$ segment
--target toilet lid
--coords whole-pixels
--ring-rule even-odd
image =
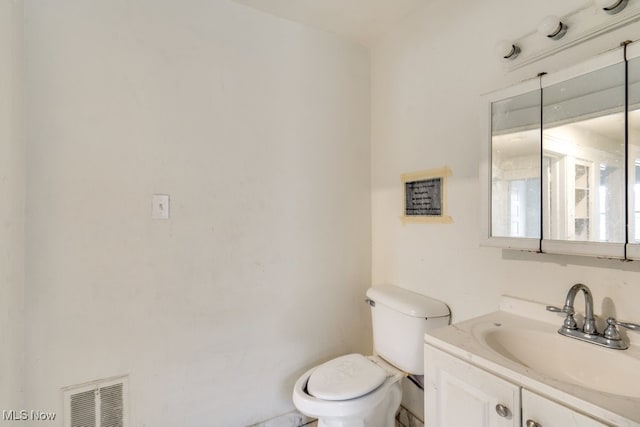
[[[317,367],[312,373],[307,384],[307,390],[313,396],[325,400],[346,400],[362,396],[379,387],[386,379],[387,371],[360,354],[349,354],[329,361]]]

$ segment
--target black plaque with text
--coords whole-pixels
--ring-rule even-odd
[[[426,179],[417,181],[405,182],[405,216],[442,216],[442,177],[436,178]]]

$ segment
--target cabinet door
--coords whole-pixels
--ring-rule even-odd
[[[519,387],[447,354],[428,345],[425,345],[425,425],[432,427],[451,427],[455,426],[476,427],[511,427],[520,426],[520,394]]]
[[[579,65],[541,77],[543,98],[542,113],[543,147],[542,180],[543,252],[591,255],[624,258],[624,246],[626,238],[625,215],[625,65],[620,51],[612,51]]]
[[[541,152],[540,129],[541,93],[538,79],[501,91],[485,96],[488,120],[485,125],[481,162],[480,166],[482,177],[482,208],[483,244],[489,246],[506,247],[515,249],[538,250],[540,245],[541,179]]]
[[[523,388],[522,393],[523,426],[530,427],[606,427],[607,425],[577,412],[562,405],[542,397]]]

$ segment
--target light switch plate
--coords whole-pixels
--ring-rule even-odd
[[[152,219],[169,219],[169,209],[170,205],[169,199],[169,195],[161,194],[153,194],[152,197],[152,214],[151,212]]]

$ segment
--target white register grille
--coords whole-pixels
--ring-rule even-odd
[[[63,388],[65,409],[64,427],[127,427],[127,409],[128,381],[127,377],[120,377],[91,382],[69,387]]]

